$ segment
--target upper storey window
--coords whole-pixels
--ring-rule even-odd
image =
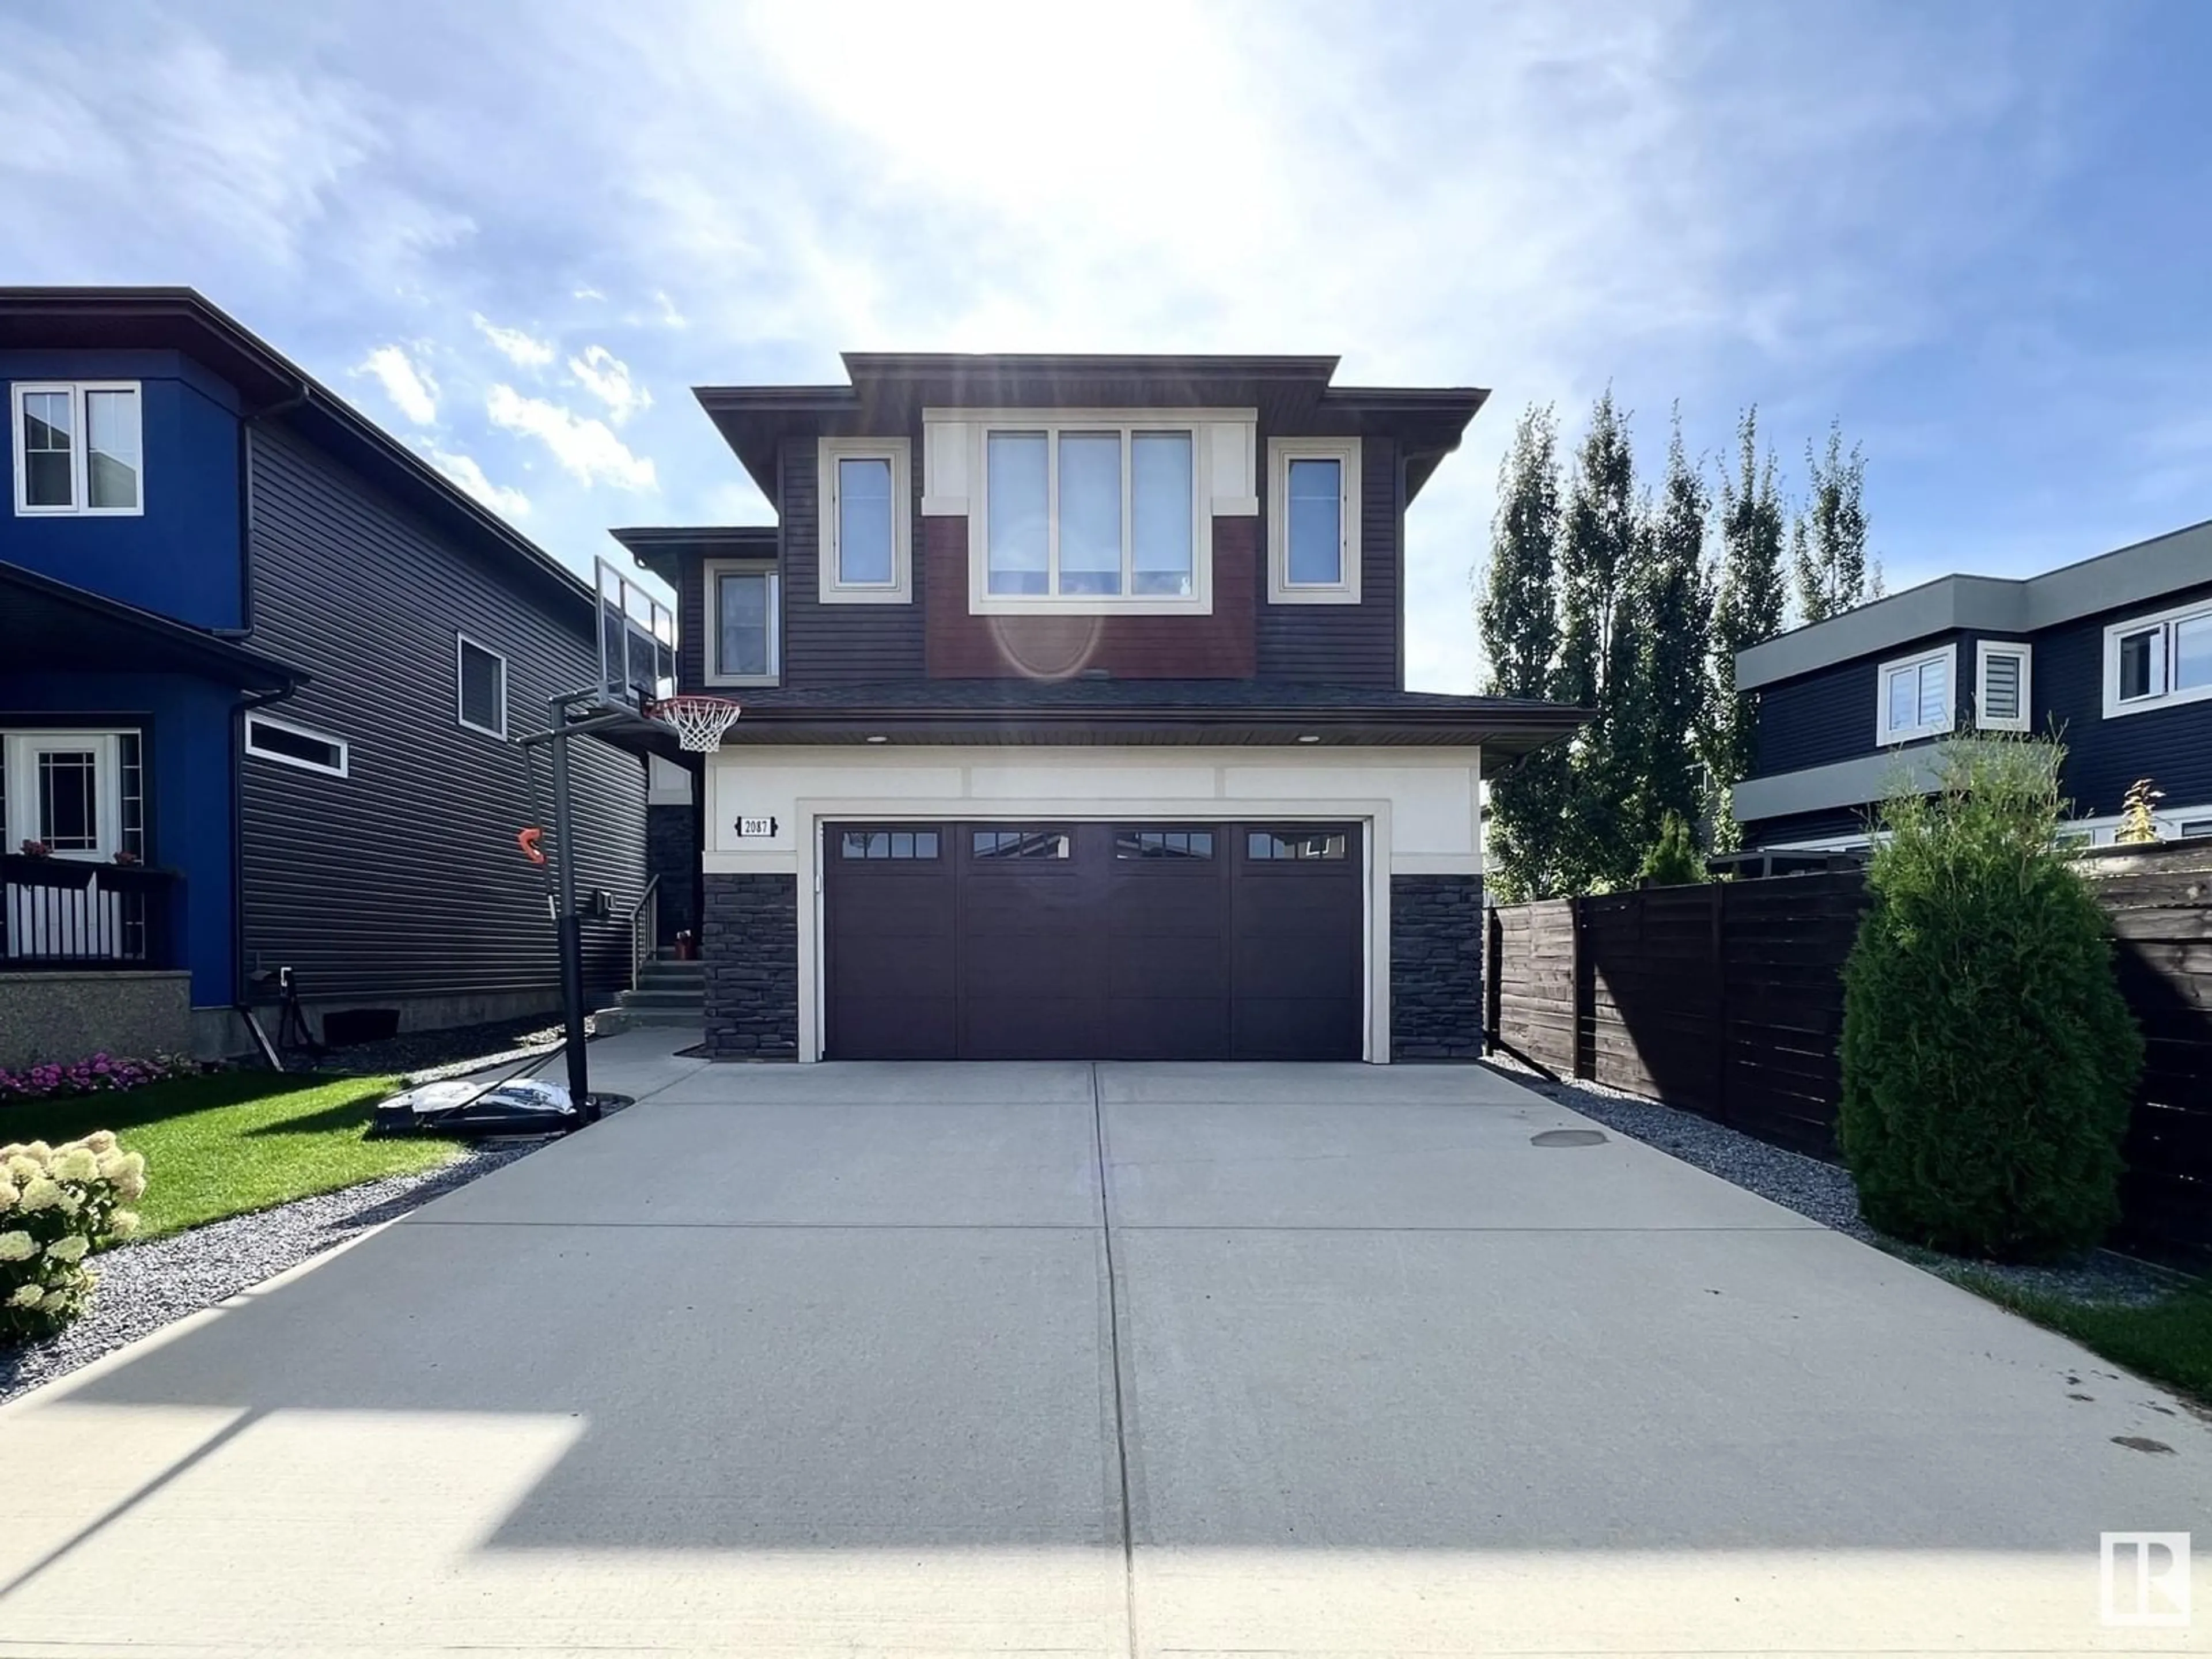
[[[1196,519],[1193,431],[1132,424],[1113,428],[1083,427],[989,428],[984,434],[985,592],[988,597],[1030,599],[1189,599],[1195,593]]]
[[[902,604],[911,599],[911,520],[908,445],[904,439],[823,439],[820,443],[821,539],[818,597],[822,603]]]
[[[1938,650],[1882,664],[1879,672],[1881,705],[1877,715],[1877,744],[1886,745],[1937,735],[1955,729],[1954,688],[1957,647],[1949,645]]]
[[[2107,718],[2212,697],[2212,601],[2200,600],[2188,605],[2115,624],[2105,629],[2104,713]]]
[[[76,383],[15,383],[11,391],[15,511],[23,515],[130,515],[143,512],[143,460],[140,386],[130,382],[83,382]]]
[[[1277,439],[1269,445],[1269,597],[1272,603],[1357,604],[1360,597],[1358,517],[1360,442],[1356,439]]]

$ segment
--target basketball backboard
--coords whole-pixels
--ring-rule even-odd
[[[607,705],[641,710],[646,703],[660,702],[674,695],[677,681],[675,618],[670,609],[637,581],[601,558],[596,561],[595,584],[599,617],[599,676],[601,697]]]

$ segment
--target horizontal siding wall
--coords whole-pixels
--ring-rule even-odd
[[[785,442],[781,453],[781,499],[778,504],[783,535],[784,654],[781,683],[794,687],[922,678],[927,573],[922,554],[920,500],[921,441],[919,430],[911,434],[912,481],[916,492],[909,505],[914,537],[913,595],[908,604],[820,604],[821,525],[817,441],[799,438]]]
[[[518,582],[440,538],[344,470],[289,434],[264,430],[254,436],[256,648],[308,669],[315,682],[271,713],[348,741],[352,775],[332,779],[256,758],[245,759],[246,966],[295,968],[307,1000],[558,995],[543,873],[520,856],[513,837],[525,823],[552,823],[545,757],[538,756],[540,806],[530,806],[519,748],[456,723],[456,629],[507,657],[509,735],[545,729],[547,697],[592,683],[598,672],[586,610],[557,611],[550,586]],[[611,993],[628,975],[626,913],[642,889],[646,793],[642,762],[592,739],[574,744],[580,884],[611,893],[617,921],[586,926],[586,975],[598,996]]]
[[[2069,751],[2061,783],[2081,816],[2107,816],[2119,812],[2125,793],[2135,780],[2149,775],[2166,793],[2165,805],[2177,807],[2212,802],[2212,700],[2106,719],[2103,711],[2104,629],[2134,616],[2153,614],[2212,594],[2209,586],[2158,600],[2064,624],[2033,636],[2033,697],[2040,713],[2039,728],[2057,729]]]
[[[1257,676],[1262,679],[1398,689],[1402,684],[1400,650],[1401,559],[1398,446],[1392,439],[1369,436],[1363,441],[1361,453],[1361,602],[1357,605],[1267,604],[1264,576],[1261,586],[1257,644]],[[1272,434],[1262,427],[1260,441],[1258,546],[1264,560],[1268,547],[1268,441]]]

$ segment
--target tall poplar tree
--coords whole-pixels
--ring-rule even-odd
[[[1615,856],[1623,876],[1632,875],[1669,817],[1694,821],[1702,806],[1698,741],[1707,722],[1710,603],[1705,545],[1711,505],[1706,483],[1686,452],[1676,406],[1665,473],[1648,516],[1642,548],[1624,582],[1635,659],[1633,676],[1620,691],[1616,744],[1626,788],[1626,844]]]
[[[1577,892],[1624,884],[1631,878],[1644,849],[1634,843],[1635,823],[1628,798],[1632,786],[1632,746],[1622,744],[1623,712],[1638,667],[1638,644],[1632,622],[1627,580],[1646,544],[1646,527],[1637,495],[1632,447],[1625,420],[1608,388],[1595,405],[1567,486],[1559,534],[1559,574],[1562,605],[1560,656],[1552,694],[1557,700],[1595,709],[1595,716],[1571,743],[1565,800],[1561,877],[1564,890]]]
[[[1778,488],[1773,453],[1759,453],[1756,406],[1746,410],[1739,421],[1736,469],[1722,476],[1719,495],[1719,564],[1712,611],[1710,715],[1703,749],[1715,792],[1709,807],[1717,850],[1734,850],[1736,828],[1728,811],[1728,791],[1750,773],[1756,761],[1756,704],[1753,694],[1736,691],[1735,654],[1780,632],[1785,611],[1784,562],[1786,514]]]
[[[1839,422],[1832,423],[1823,455],[1807,444],[1808,483],[1804,512],[1793,528],[1792,558],[1801,621],[1815,623],[1863,602],[1868,598],[1867,523],[1863,507],[1864,459],[1862,447],[1855,444],[1845,453]]]
[[[1561,497],[1555,414],[1550,406],[1531,406],[1522,413],[1501,465],[1490,551],[1476,613],[1487,667],[1482,689],[1486,696],[1539,699],[1551,696],[1560,634],[1554,568]],[[1503,767],[1488,785],[1487,883],[1499,899],[1510,902],[1559,892],[1564,800],[1568,761],[1565,744],[1553,744]]]

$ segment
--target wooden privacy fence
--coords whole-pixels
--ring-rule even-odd
[[[1868,899],[1862,874],[1855,871],[1771,878],[1495,908],[1488,913],[1486,1033],[1492,1046],[1552,1073],[1650,1097],[1786,1146],[1829,1158],[1841,1090],[1842,969]],[[2212,1247],[2212,849],[2185,846],[2091,854],[2084,866],[2112,920],[2119,984],[2145,1036],[2147,1062],[2126,1144],[2125,1229],[2138,1237]]]
[[[1855,872],[1673,887],[1496,908],[1491,912],[1489,1033],[1496,1045],[1555,1073],[1653,1097],[1778,1143],[1823,1155],[1832,1154],[1842,1006],[1840,971],[1865,902],[1863,877]]]

